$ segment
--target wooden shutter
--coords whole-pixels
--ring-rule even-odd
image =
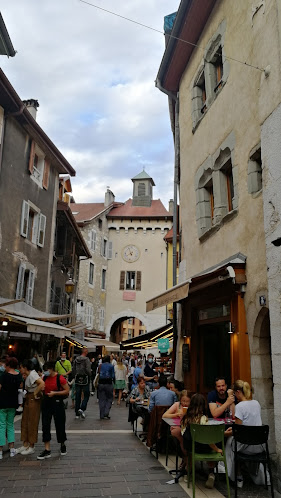
[[[22,236],[27,237],[28,231],[29,210],[30,209],[29,206],[28,202],[24,201],[23,200],[22,208],[21,223],[21,227],[20,232]]]
[[[44,166],[43,179],[42,184],[43,188],[47,190],[48,189],[49,181],[50,166],[50,162],[49,159],[45,158],[44,162]]]
[[[121,271],[120,274],[120,285],[119,289],[122,290],[126,289],[125,288],[125,271]]]
[[[141,271],[137,271],[136,286],[136,290],[141,290]]]
[[[101,308],[100,311],[100,322],[99,327],[100,331],[104,331],[104,317],[105,313],[104,308]]]
[[[32,306],[33,296],[34,284],[35,272],[32,270],[30,270],[28,279],[26,295],[26,303],[31,306]]]
[[[44,245],[45,234],[46,222],[46,216],[40,213],[39,217],[39,221],[37,237],[37,242],[38,246],[43,247]]]
[[[29,160],[29,170],[30,174],[33,174],[34,161],[35,153],[35,142],[32,140],[31,144]]]
[[[21,263],[19,267],[17,283],[16,290],[16,294],[15,298],[17,299],[21,299],[22,297],[23,291],[24,281],[26,266],[24,263]]]
[[[112,241],[108,241],[107,255],[107,259],[112,259]]]

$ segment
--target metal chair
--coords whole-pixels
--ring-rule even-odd
[[[237,472],[238,462],[252,462],[261,463],[264,465],[265,483],[266,489],[268,489],[267,481],[266,468],[267,464],[270,477],[271,495],[274,498],[274,492],[272,482],[272,476],[268,445],[269,425],[257,426],[249,426],[234,424],[232,429],[235,445],[234,451],[235,467],[235,498],[237,498]],[[261,445],[261,452],[253,454],[246,454],[238,450],[237,443],[248,445]]]
[[[204,462],[202,461],[216,462],[223,461],[225,466],[225,473],[227,488],[228,498],[230,498],[230,491],[228,475],[227,468],[227,464],[225,454],[224,442],[224,438],[225,424],[211,425],[190,424],[190,431],[192,439],[192,476],[193,498],[195,498],[195,462],[198,461]],[[223,454],[213,451],[206,453],[202,453],[196,452],[196,443],[200,443],[206,445],[221,443]],[[188,488],[189,486],[190,477],[189,474],[189,468],[188,470]]]

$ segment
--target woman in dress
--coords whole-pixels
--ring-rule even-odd
[[[123,364],[122,359],[121,357],[118,357],[117,363],[114,367],[115,376],[114,391],[118,390],[118,399],[117,404],[120,405],[123,390],[126,388],[126,381],[127,369],[125,365]]]
[[[251,399],[251,389],[248,383],[238,379],[233,386],[233,392],[238,402],[235,408],[235,424],[254,426],[262,426],[261,411],[261,407],[258,401]],[[234,451],[234,446],[233,437],[229,437],[227,441],[225,449],[228,473],[230,479],[234,482],[235,476]],[[237,443],[237,447],[238,451],[247,454],[252,454],[259,453],[265,449],[257,445],[244,445],[240,443]],[[256,474],[250,473],[251,477],[255,484],[264,484],[265,482],[263,467],[260,465]],[[239,468],[238,470],[237,483],[238,487],[243,488],[243,477]],[[226,432],[231,433],[231,428]]]
[[[20,371],[25,379],[25,386],[26,394],[23,413],[21,423],[21,441],[23,441],[23,445],[16,452],[26,456],[35,452],[34,446],[38,439],[38,429],[40,414],[42,395],[45,385],[43,380],[36,371],[31,360],[24,360],[20,366]]]
[[[113,382],[115,381],[115,377],[114,368],[110,362],[110,356],[105,356],[103,359],[103,363],[99,365],[99,375],[98,392],[98,396],[100,412],[100,419],[110,419],[109,413],[112,405],[113,397]]]
[[[6,443],[6,434],[10,452],[10,457],[15,456],[16,452],[14,445],[15,439],[14,424],[14,420],[16,409],[18,406],[18,391],[22,382],[22,378],[19,372],[15,370],[18,364],[17,358],[11,357],[6,359],[5,367],[5,371],[2,373],[0,381],[0,459],[3,459],[3,447]]]

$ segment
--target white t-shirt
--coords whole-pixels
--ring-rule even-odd
[[[114,368],[115,373],[115,377],[116,381],[122,380],[126,380],[126,376],[127,370],[125,366],[123,365],[122,369],[121,367],[120,369],[118,365],[117,364]]]
[[[256,400],[249,400],[247,401],[242,401],[237,404],[235,408],[235,416],[242,421],[243,425],[260,426],[262,425],[261,414],[261,408],[259,402]]]
[[[36,380],[40,378],[40,377],[36,371],[34,370],[32,370],[25,380],[25,389],[26,389],[28,393],[33,393],[35,390],[37,386]]]

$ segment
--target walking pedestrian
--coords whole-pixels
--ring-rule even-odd
[[[126,379],[127,369],[125,365],[123,364],[122,359],[121,357],[118,357],[117,363],[114,367],[115,378],[114,389],[114,390],[118,390],[118,399],[117,404],[120,405],[123,390],[126,388]]]
[[[109,413],[112,405],[113,397],[113,381],[115,380],[115,376],[114,369],[110,362],[110,356],[105,356],[102,363],[99,368],[99,378],[98,391],[100,414],[100,419],[110,419]]]
[[[50,443],[51,439],[51,422],[53,416],[54,418],[57,441],[60,445],[60,452],[62,456],[67,454],[65,443],[66,439],[65,424],[66,418],[63,400],[65,397],[69,395],[69,388],[66,378],[55,371],[55,366],[56,362],[50,361],[45,364],[44,369],[48,371],[49,375],[44,377],[45,385],[45,389],[42,404],[42,423],[43,441],[45,445],[45,449],[37,457],[38,460],[42,460],[51,457]]]
[[[39,375],[34,368],[34,363],[30,360],[24,360],[20,366],[20,371],[23,377],[25,377],[25,387],[26,393],[21,424],[21,441],[23,441],[23,445],[16,451],[24,456],[34,453],[34,446],[38,439],[38,429],[42,396],[42,392],[45,386],[43,379]]]
[[[76,358],[74,362],[73,369],[73,373],[75,377],[75,392],[76,390],[75,399],[75,407],[76,419],[80,418],[85,419],[85,413],[90,394],[90,388],[89,386],[91,378],[91,363],[89,358],[87,357],[88,353],[88,349],[85,347],[83,347],[81,355]],[[84,396],[81,404],[82,392]]]
[[[18,390],[22,382],[22,378],[19,372],[15,370],[18,364],[17,358],[12,357],[6,359],[5,368],[5,372],[2,373],[0,387],[0,459],[3,459],[3,447],[6,443],[6,434],[10,452],[10,457],[16,456],[16,450],[14,447],[15,438],[14,425],[14,418],[16,409],[18,405]]]

